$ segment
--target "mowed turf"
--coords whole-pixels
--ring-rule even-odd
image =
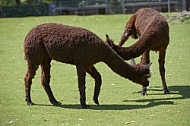
[[[123,78],[111,71],[109,67],[103,63],[96,63],[96,67],[102,75],[102,85],[101,92],[99,97],[100,105],[98,106],[94,104],[92,99],[94,86],[94,81],[87,73],[86,80],[87,103],[91,106],[92,109],[85,110],[81,108],[79,101],[79,95],[77,83],[77,76],[75,66],[59,63],[55,61],[52,62],[51,73],[51,86],[55,96],[62,104],[61,106],[55,106],[51,105],[43,88],[40,83],[40,67],[33,81],[31,95],[33,102],[37,104],[33,106],[27,106],[25,101],[24,82],[24,77],[26,73],[26,61],[24,60],[23,43],[25,37],[29,30],[39,24],[47,22],[53,22],[86,28],[92,31],[104,40],[106,32],[117,44],[120,39],[122,33],[126,22],[130,15],[98,15],[96,16],[60,16],[38,17],[12,18],[1,18],[0,21],[0,125],[3,126],[11,125],[16,126],[38,126],[96,126],[121,126],[125,125],[136,126],[189,126],[190,122],[190,67],[189,63],[190,57],[190,24],[186,23],[174,23],[170,24],[170,43],[167,50],[166,63],[166,78],[168,87],[172,94],[164,95],[162,89],[157,60],[158,60],[158,53],[154,52],[151,52],[151,60],[152,64],[151,69],[153,73],[150,79],[150,85],[147,96],[143,96],[140,94],[141,86]],[[124,46],[128,46],[136,41],[129,39]]]

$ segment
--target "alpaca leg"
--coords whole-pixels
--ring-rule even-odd
[[[144,64],[145,64],[145,65],[149,63],[150,63],[149,52],[151,51],[147,51],[143,53],[141,58],[141,62],[139,63]],[[146,95],[147,93],[147,87],[144,87],[143,85],[142,90],[142,95]]]
[[[54,105],[60,105],[61,103],[56,100],[52,92],[50,85],[49,86],[50,80],[50,69],[51,65],[50,64],[51,60],[49,57],[48,59],[44,59],[43,63],[41,65],[41,71],[42,69],[41,76],[41,81],[42,85],[46,92],[48,96],[50,102]]]
[[[140,63],[145,65],[149,63],[150,63],[149,52],[151,51],[146,51],[142,54],[141,61]]]
[[[162,49],[164,50],[159,51],[159,61],[158,59],[159,66],[159,70],[162,82],[162,86],[163,88],[164,94],[169,94],[170,93],[168,89],[166,84],[165,73],[165,65],[164,67],[165,61],[166,49]]]
[[[33,63],[29,64],[28,65],[28,70],[26,74],[24,79],[25,83],[25,91],[26,97],[25,101],[27,102],[27,105],[34,105],[34,104],[31,99],[30,93],[31,89],[32,80],[34,77],[36,73],[36,71],[38,67],[38,65],[33,65]]]
[[[78,86],[80,94],[80,103],[82,107],[82,108],[86,109],[91,107],[87,105],[86,104],[86,96],[85,87],[86,89],[85,84],[85,80],[86,74],[85,69],[83,65],[76,65],[78,78]]]
[[[99,95],[102,82],[100,73],[98,72],[94,66],[91,66],[93,67],[89,67],[86,71],[92,76],[90,77],[93,77],[95,81],[94,94],[93,99],[95,103],[99,105],[98,97]]]

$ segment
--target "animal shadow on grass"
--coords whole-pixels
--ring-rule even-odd
[[[90,105],[91,109],[94,110],[125,110],[140,109],[153,107],[161,105],[173,105],[176,99],[177,100],[181,100],[185,99],[190,98],[190,86],[171,86],[169,87],[170,91],[170,95],[169,93],[168,97],[163,98],[147,99],[128,100],[126,100],[122,101],[125,102],[133,102],[144,103],[142,104],[135,104],[131,105],[127,104],[110,104],[102,105],[104,104],[96,105]],[[81,104],[63,104],[54,107],[59,107],[69,109],[82,109],[80,105]],[[149,91],[158,91],[162,92],[162,93],[154,94],[147,94],[150,95],[163,95],[163,94],[163,90],[160,90],[160,86],[158,90],[157,86],[156,88],[150,88]],[[42,106],[53,106],[51,105],[47,105],[37,104],[35,105]],[[173,95],[177,94],[181,96],[175,97],[176,96],[171,97],[172,93]],[[147,104],[143,104],[147,102],[149,103]],[[149,97],[147,96],[142,96],[145,97]],[[140,95],[139,97],[141,97]]]
[[[147,108],[156,106],[161,105],[174,104],[175,100],[181,100],[185,99],[190,98],[190,94],[189,89],[190,91],[190,86],[171,86],[169,87],[170,91],[170,94],[166,94],[166,96],[169,95],[168,97],[162,98],[146,99],[130,100],[125,100],[122,102],[143,102],[141,103],[146,102],[150,102],[146,105],[141,105],[140,109],[141,108]],[[164,95],[163,92],[164,91],[160,89],[160,86],[158,90],[158,88],[151,88],[147,90],[152,91],[159,91],[162,93],[152,94],[147,94],[150,95]],[[178,96],[175,96],[175,94],[178,94]],[[138,109],[137,107],[136,109]]]

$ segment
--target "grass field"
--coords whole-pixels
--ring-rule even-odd
[[[76,70],[74,66],[59,63],[54,61],[52,62],[51,77],[51,86],[55,96],[62,104],[61,106],[57,107],[50,104],[46,95],[40,83],[40,68],[38,71],[33,81],[32,90],[32,96],[33,102],[37,104],[33,106],[27,106],[25,102],[24,81],[23,81],[26,71],[26,63],[24,59],[23,46],[24,38],[31,28],[39,24],[47,22],[54,22],[87,28],[94,32],[104,40],[105,40],[105,33],[109,34],[111,38],[118,42],[123,31],[126,21],[130,15],[111,15],[105,16],[100,15],[96,16],[60,16],[38,17],[12,18],[4,18],[0,19],[0,103],[0,126],[7,126],[11,125],[16,126],[69,126],[121,126],[125,125],[136,126],[189,126],[190,122],[190,67],[189,63],[190,57],[190,24],[187,23],[183,24],[170,24],[170,43],[167,50],[166,65],[166,74],[167,84],[172,94],[163,95],[161,84],[161,81],[158,70],[158,53],[151,52],[151,62],[153,63],[151,67],[153,73],[150,79],[150,85],[147,96],[143,96],[140,94],[141,86],[133,83],[119,76],[113,72],[105,64],[101,63],[96,64],[96,68],[101,72],[103,84],[99,98],[100,104],[98,107],[92,101],[94,81],[88,74],[86,79],[87,85],[87,101],[91,108],[87,110],[81,109],[79,102],[79,95],[77,87],[77,81]],[[129,39],[129,41],[124,45],[127,46],[136,41]]]

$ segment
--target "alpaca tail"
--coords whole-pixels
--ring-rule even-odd
[[[45,50],[43,42],[40,42],[42,41],[35,38],[36,34],[32,32],[29,32],[25,39],[24,44],[24,55],[25,53],[24,59],[27,60],[28,63],[32,63],[37,65],[40,64],[43,58],[44,48]]]

